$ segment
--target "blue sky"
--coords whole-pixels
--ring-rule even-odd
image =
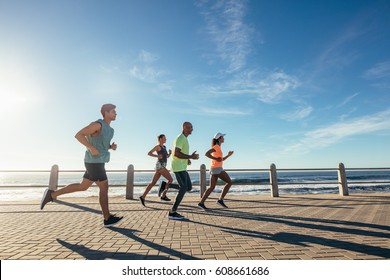
[[[73,137],[78,130],[100,117],[99,108],[104,102],[117,104],[118,119],[113,123],[118,150],[112,153],[109,169],[124,169],[131,163],[138,169],[153,169],[155,159],[147,156],[147,152],[156,144],[156,136],[164,132],[168,139],[167,146],[172,147],[173,140],[181,131],[182,121],[191,121],[195,128],[189,139],[191,151],[196,150],[202,155],[192,168],[210,162],[203,154],[209,149],[212,136],[219,131],[227,134],[223,151],[234,150],[235,154],[225,162],[225,168],[268,168],[272,162],[281,168],[336,167],[340,161],[348,167],[390,167],[390,1],[286,1],[244,1],[120,0],[112,1],[94,0],[40,1],[0,0],[0,95],[2,107],[0,150],[1,156],[0,169],[49,169],[52,164],[59,164],[61,169],[83,168],[83,148]]]

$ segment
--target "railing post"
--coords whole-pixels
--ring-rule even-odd
[[[131,163],[128,167],[127,171],[127,175],[126,192],[126,199],[133,199],[134,195],[134,167]]]
[[[270,177],[271,195],[273,197],[279,197],[278,184],[277,176],[277,172],[275,164],[272,163],[270,166]]]
[[[200,197],[204,196],[203,195],[206,190],[206,168],[205,164],[201,164],[200,169]]]
[[[59,166],[55,164],[51,168],[49,180],[49,189],[54,191],[57,190],[58,184],[58,180]]]
[[[339,194],[342,196],[348,196],[349,194],[347,180],[345,169],[345,167],[343,163],[339,163],[338,168],[338,176]]]

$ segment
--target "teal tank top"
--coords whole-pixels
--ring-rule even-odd
[[[100,133],[96,137],[87,136],[88,141],[99,151],[99,156],[92,156],[89,150],[86,151],[84,161],[87,163],[104,163],[109,162],[110,158],[110,154],[109,150],[114,133],[114,129],[107,124],[104,120],[100,119],[96,121],[102,125]]]

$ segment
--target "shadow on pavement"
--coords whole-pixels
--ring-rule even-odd
[[[98,250],[90,249],[83,245],[71,244],[63,240],[57,239],[57,242],[63,246],[81,255],[87,259],[94,260],[114,259],[121,260],[165,260],[172,259],[171,255],[179,259],[192,260],[199,259],[192,256],[170,248],[155,243],[139,237],[133,233],[137,232],[137,231],[129,229],[113,227],[109,229],[121,234],[140,243],[160,252],[167,254],[168,256],[150,255],[144,255],[136,253],[113,252]]]

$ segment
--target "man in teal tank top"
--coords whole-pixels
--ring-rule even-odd
[[[120,217],[110,214],[108,202],[108,180],[105,168],[105,163],[109,162],[110,158],[109,149],[116,150],[117,146],[114,142],[110,144],[114,134],[114,129],[110,127],[110,123],[116,119],[116,106],[112,104],[104,104],[101,109],[101,111],[103,118],[93,122],[79,131],[75,136],[78,141],[87,148],[84,159],[86,170],[81,183],[71,184],[65,187],[55,191],[46,189],[41,202],[41,211],[48,202],[52,201],[57,197],[64,194],[87,190],[93,183],[96,183],[100,189],[99,194],[99,200],[104,219],[103,223],[105,227],[110,227],[118,223],[123,217]]]

